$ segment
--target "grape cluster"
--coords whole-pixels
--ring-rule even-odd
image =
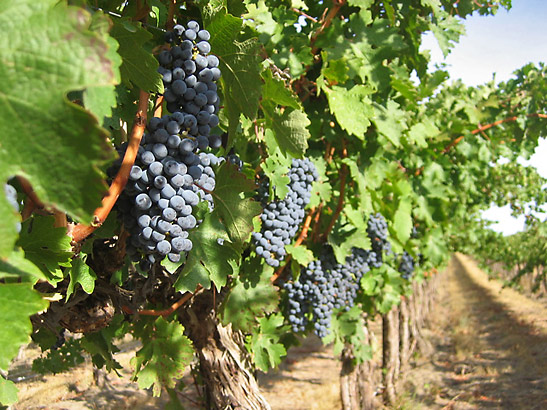
[[[388,239],[388,228],[386,220],[379,212],[374,215],[370,215],[367,224],[367,233],[371,241],[372,249],[374,251],[376,260],[370,265],[374,267],[380,267],[383,262],[382,254],[391,252],[391,245]]]
[[[302,270],[298,281],[286,283],[284,287],[287,291],[288,313],[288,319],[294,332],[304,331],[310,322],[313,323],[313,331],[320,337],[326,336],[329,332],[331,316],[334,309],[349,309],[353,304],[359,290],[360,279],[369,271],[369,252],[358,248],[352,248],[352,254],[348,257],[343,265],[337,262],[330,246],[318,260],[312,262]]]
[[[319,259],[310,263],[307,267],[302,269],[298,281],[285,283],[284,287],[287,292],[287,303],[288,319],[294,332],[303,331],[313,322],[313,331],[320,337],[327,336],[333,309],[350,308],[353,304],[360,287],[360,281],[364,274],[373,268],[382,267],[384,254],[391,251],[391,246],[388,240],[387,222],[381,214],[370,215],[367,225],[367,234],[372,244],[372,249],[368,250],[357,248],[352,248],[352,252],[343,265],[337,262],[331,248],[322,253]]]
[[[210,55],[209,34],[206,30],[200,30],[198,22],[190,21],[187,26],[177,25],[166,35],[171,48],[160,53],[158,57],[165,90],[164,95],[170,115],[150,118],[142,139],[135,163],[130,172],[128,183],[117,204],[125,226],[130,234],[125,248],[134,262],[138,262],[142,270],[149,270],[152,264],[166,257],[173,262],[179,262],[182,254],[191,250],[193,246],[188,233],[200,223],[193,214],[194,207],[202,201],[207,201],[211,211],[213,207],[213,199],[211,193],[215,187],[215,174],[212,167],[221,161],[214,154],[205,152],[208,147],[219,148],[221,137],[210,135],[210,130],[218,125],[219,99],[215,82],[220,76],[217,56]]]
[[[414,259],[408,252],[404,251],[401,257],[401,260],[399,265],[398,270],[401,274],[402,278],[406,279],[406,280],[410,279],[411,276],[414,271],[415,267],[415,264]]]
[[[17,192],[15,188],[11,185],[9,184],[5,184],[4,187],[5,195],[8,201],[15,211],[18,212],[20,211],[19,207],[19,203],[17,199]],[[21,224],[18,220],[17,225],[17,232],[21,232]]]
[[[212,128],[216,127],[219,123],[218,112],[220,102],[216,82],[221,76],[218,57],[209,54],[211,47],[209,43],[210,33],[206,30],[201,29],[196,21],[189,21],[186,28],[179,24],[174,27],[173,31],[168,33],[166,37],[167,41],[171,43],[171,48],[160,53],[158,57],[160,65],[158,70],[162,76],[164,87],[164,98],[167,103],[167,108],[171,113],[180,112],[186,114],[184,123],[188,136],[196,138],[203,150],[209,142],[208,137]],[[219,145],[220,139],[215,138],[214,143]]]
[[[286,255],[285,246],[290,244],[305,216],[304,208],[310,201],[312,184],[318,177],[317,171],[312,161],[306,158],[304,159],[293,159],[291,167],[288,173],[290,180],[288,187],[289,192],[284,199],[268,202],[267,188],[264,184],[258,194],[262,196],[264,210],[261,216],[262,222],[262,230],[253,234],[253,240],[256,246],[256,253],[264,259],[269,266],[277,267]]]

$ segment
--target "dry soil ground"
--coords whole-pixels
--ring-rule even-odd
[[[437,306],[433,309],[426,335],[432,349],[415,357],[411,369],[401,383],[399,401],[393,409],[547,409],[547,304],[529,299],[488,279],[469,258],[457,254],[444,274]],[[164,409],[166,399],[153,399],[148,392],[139,391],[130,380],[130,371],[122,372],[123,378],[113,375],[99,387],[94,380],[93,370],[89,363],[78,367],[68,374],[44,377],[33,374],[28,365],[38,350],[26,349],[23,358],[15,363],[10,376],[22,378],[18,385],[21,390],[19,403],[13,410],[42,409],[64,409],[71,410],[94,409]],[[259,376],[260,385],[274,410],[302,410],[339,409],[338,377],[339,365],[330,348],[321,346],[318,340],[310,338],[300,347],[291,349],[287,360],[279,369]],[[135,344],[127,343],[117,358],[126,366],[135,351]],[[197,394],[190,386],[183,393],[195,401]],[[199,408],[186,400],[187,409]]]
[[[413,409],[547,409],[547,309],[545,303],[531,300],[510,289],[502,289],[498,282],[488,280],[486,275],[476,267],[475,263],[463,255],[457,255],[453,260],[440,287],[439,303],[431,316],[428,338],[434,348],[430,354],[417,358],[406,379],[398,408]]]

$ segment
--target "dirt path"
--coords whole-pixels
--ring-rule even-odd
[[[488,280],[486,274],[479,270],[473,261],[462,255],[456,255],[449,268],[440,291],[439,303],[432,315],[428,338],[434,347],[434,352],[429,356],[418,359],[415,368],[407,376],[399,408],[410,409],[483,409],[487,408],[506,409],[547,409],[547,309],[545,304],[531,300],[510,289],[502,289],[498,282]]]

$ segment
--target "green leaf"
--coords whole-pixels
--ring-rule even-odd
[[[258,107],[262,83],[260,75],[261,70],[259,52],[259,45],[256,38],[240,39],[243,20],[226,13],[225,9],[220,9],[212,19],[207,28],[211,35],[210,41],[212,52],[219,57],[222,76],[220,81],[223,97],[224,109],[229,111],[230,127],[234,131],[236,125],[232,124],[239,120],[239,114],[242,113],[250,119],[255,118]]]
[[[4,279],[8,278],[23,282],[29,282],[33,284],[40,280],[46,280],[45,276],[39,268],[26,258],[24,253],[21,249],[16,249],[5,259],[0,259],[0,279]]]
[[[369,97],[373,92],[373,89],[364,85],[355,85],[349,90],[343,87],[338,86],[328,87],[321,87],[327,95],[330,111],[336,118],[339,126],[344,130],[363,140],[365,133],[370,125],[370,120],[374,114],[372,103]]]
[[[262,99],[284,107],[290,107],[297,110],[302,108],[297,96],[288,88],[283,80],[274,78],[271,69],[265,69],[262,74],[262,78],[264,82],[262,89]]]
[[[287,252],[291,255],[293,259],[301,265],[306,266],[315,259],[313,252],[303,245],[297,246],[290,245],[286,245],[285,248]]]
[[[428,144],[427,145],[426,139],[432,138],[440,134],[440,132],[431,119],[426,119],[419,123],[414,124],[409,130],[407,135],[410,141],[414,142],[415,144],[421,148],[426,148]]]
[[[310,201],[307,207],[312,208],[318,206],[321,202],[325,203],[331,200],[332,194],[332,187],[329,182],[323,181],[315,181],[312,186]]]
[[[26,344],[31,341],[30,336],[32,329],[32,325],[30,321],[30,316],[49,307],[48,302],[43,299],[40,294],[32,289],[32,284],[28,283],[20,283],[4,284],[0,284],[0,369],[7,371],[11,360],[16,356],[21,345]]]
[[[399,109],[399,105],[393,100],[388,100],[386,107],[379,104],[374,104],[375,115],[373,121],[377,128],[379,133],[387,138],[390,142],[396,146],[400,146],[400,140],[403,130],[407,129],[406,122],[406,116],[405,112]]]
[[[288,108],[282,111],[278,109],[273,108],[273,106],[264,104],[262,107],[266,118],[267,126],[273,130],[277,142],[281,151],[284,155],[287,151],[297,157],[302,157],[306,151],[308,146],[307,141],[310,135],[308,128],[310,121],[303,111]]]
[[[104,118],[112,116],[112,109],[116,104],[116,89],[113,83],[108,85],[92,86],[86,88],[83,94],[83,98],[84,106],[96,116],[99,123],[102,124]],[[114,68],[115,82],[116,84],[120,83],[121,79],[119,68],[122,64],[122,60],[120,56],[117,52],[119,46],[116,40],[108,34],[112,24],[111,20],[99,11],[92,14],[93,22],[90,28],[101,37],[108,45],[107,58],[111,61]]]
[[[393,219],[393,227],[396,235],[399,240],[404,243],[409,239],[412,231],[412,219],[411,215],[412,207],[412,202],[410,198],[406,197],[401,199],[398,207]]]
[[[13,404],[17,402],[17,396],[18,390],[14,382],[5,379],[4,377],[0,376],[0,404],[6,406]]]
[[[348,311],[338,313],[332,315],[330,326],[330,332],[327,336],[323,338],[323,343],[325,344],[334,342],[333,350],[336,355],[340,354],[346,346],[351,345],[353,349],[353,354],[359,364],[372,358],[372,350],[370,345],[364,344],[365,336],[363,328],[362,311],[359,307],[355,306]]]
[[[465,28],[463,22],[448,13],[444,12],[436,20],[435,18],[436,24],[432,23],[430,27],[441,49],[445,58],[450,54],[450,50],[455,42],[459,41],[460,36],[465,33]]]
[[[348,225],[338,230],[334,230],[328,237],[328,242],[332,247],[335,256],[338,263],[345,264],[346,258],[352,254],[352,248],[371,249],[371,244],[370,239],[365,230],[356,230],[352,227]]]
[[[63,279],[64,275],[60,267],[67,267],[71,266],[72,249],[71,243],[71,239],[67,234],[66,228],[62,227],[54,228],[54,217],[45,217],[36,216],[24,222],[18,245],[22,247],[25,252],[26,258],[31,261],[40,268],[50,283],[55,284]]]
[[[217,177],[215,189],[212,193],[214,200],[216,210],[228,232],[231,241],[236,248],[241,248],[243,244],[248,238],[253,229],[252,219],[262,212],[262,206],[257,202],[252,199],[242,199],[241,195],[245,193],[252,192],[257,188],[254,181],[247,179],[243,173],[239,172],[235,165],[226,162],[221,166],[217,172]]]
[[[42,356],[35,359],[32,364],[32,370],[41,374],[46,374],[51,373],[56,374],[66,372],[85,361],[85,357],[83,356],[82,339],[69,339],[57,350],[50,349],[46,356]]]
[[[292,160],[291,158],[283,155],[270,129],[266,129],[265,134],[265,139],[269,154],[262,165],[262,169],[265,175],[269,180],[270,184],[270,192],[273,196],[271,197],[272,201],[275,198],[284,199],[289,191],[288,186],[290,179],[287,174],[291,166]]]
[[[231,323],[234,328],[245,331],[249,331],[255,326],[257,318],[261,317],[275,310],[278,302],[278,295],[275,288],[266,277],[264,280],[255,283],[247,282],[242,282],[235,278],[233,286],[221,307],[222,321],[225,324]]]
[[[110,33],[119,43],[119,48],[118,53],[122,58],[123,62],[120,68],[121,75],[124,82],[131,82],[137,87],[144,91],[162,93],[164,89],[160,74],[157,71],[159,64],[155,57],[144,47],[147,42],[152,39],[152,35],[138,23],[125,20],[115,19],[113,28]]]
[[[75,257],[72,261],[72,265],[69,271],[70,282],[67,289],[66,296],[67,301],[72,294],[79,283],[86,294],[91,294],[95,287],[95,281],[97,277],[94,271],[87,265],[82,257]]]
[[[47,1],[22,0],[3,4],[0,10],[0,25],[4,34],[0,37],[0,96],[2,147],[0,151],[0,183],[15,175],[24,176],[42,201],[83,220],[90,221],[106,190],[99,167],[113,156],[113,150],[106,142],[106,131],[100,128],[95,117],[81,107],[68,101],[65,95],[70,91],[116,84],[117,67],[109,58],[109,43],[89,29],[91,21],[90,14],[81,8],[69,7],[64,3],[51,0]],[[8,212],[4,196],[0,194],[0,235],[0,257],[12,252],[15,237],[13,212]]]
[[[82,346],[88,353],[92,355],[93,362],[97,367],[101,368],[105,366],[107,371],[117,370],[122,368],[121,364],[113,358],[113,354],[120,351],[117,346],[114,346],[113,339],[122,337],[129,331],[129,323],[125,321],[124,315],[118,315],[113,318],[108,327],[104,328],[97,332],[86,334],[82,341]]]
[[[288,331],[289,326],[283,326],[284,318],[280,313],[258,319],[259,327],[254,327],[252,335],[247,337],[247,346],[252,354],[255,365],[260,369],[265,372],[271,368],[275,368],[281,362],[281,358],[287,354],[286,350],[283,344],[279,343],[282,334]]]
[[[334,60],[329,60],[326,52],[322,51],[322,60],[328,63],[322,67],[322,73],[327,79],[336,83],[345,83],[349,78],[348,74],[349,68],[347,63],[344,59]]]
[[[211,214],[207,214],[199,227],[191,233],[189,237],[192,241],[194,246],[187,256],[187,261],[175,284],[176,291],[187,291],[194,292],[199,283],[206,289],[210,289],[212,280],[218,290],[225,285],[228,277],[233,272],[229,260],[237,260],[239,255],[229,241],[229,236],[224,225],[220,222],[217,210]],[[219,239],[224,244],[219,244]]]
[[[145,389],[153,387],[153,395],[156,397],[160,395],[162,387],[174,388],[177,380],[182,378],[185,367],[190,364],[193,357],[193,349],[191,341],[183,334],[185,328],[175,320],[170,323],[160,316],[154,322],[150,321],[142,328],[134,333],[142,342],[143,346],[131,361],[135,369],[133,376],[140,388]]]
[[[345,163],[349,167],[351,175],[351,179],[356,182],[357,190],[360,207],[366,214],[372,211],[371,207],[370,198],[369,186],[371,182],[373,175],[380,178],[380,174],[378,173],[371,172],[367,170],[367,178],[365,178],[365,171],[360,169],[359,165],[351,158],[346,158],[341,162]]]

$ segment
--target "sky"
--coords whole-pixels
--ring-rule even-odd
[[[482,16],[475,14],[465,20],[466,33],[448,56],[444,58],[433,35],[428,34],[424,36],[423,49],[431,49],[432,64],[444,62],[452,80],[460,79],[466,84],[471,86],[485,83],[492,80],[494,72],[496,82],[505,81],[511,77],[512,72],[530,62],[547,62],[547,0],[513,0],[513,7],[508,11],[500,8],[495,16]],[[509,206],[501,208],[493,207],[482,214],[485,219],[499,222],[490,227],[506,236],[524,229],[524,217],[516,219],[510,216]],[[542,140],[528,163],[537,168],[540,174],[547,179],[547,140]]]

